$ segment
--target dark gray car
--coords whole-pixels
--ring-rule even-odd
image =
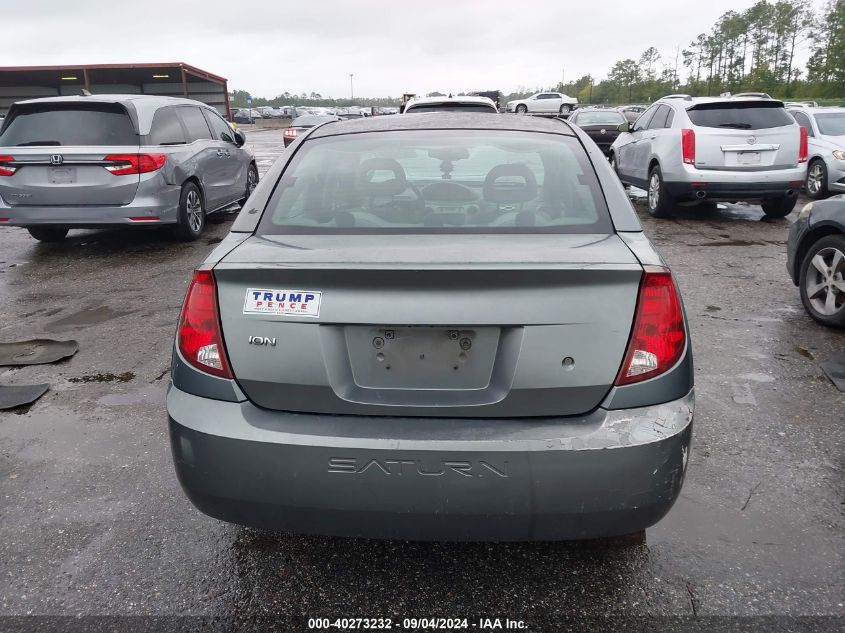
[[[682,304],[672,275],[643,233],[629,200],[603,155],[581,130],[560,120],[440,113],[323,124],[301,135],[265,177],[227,237],[195,273],[185,301],[177,335],[167,404],[175,468],[188,496],[201,511],[229,522],[300,532],[405,539],[513,540],[599,537],[640,531],[666,515],[681,490],[689,452],[694,403],[692,357]]]
[[[134,95],[100,95],[38,99],[14,104],[0,130],[0,226],[26,226],[34,238],[45,241],[62,240],[70,228],[94,228],[112,225],[127,226],[172,225],[183,240],[197,239],[204,227],[206,215],[246,199],[258,182],[258,173],[252,153],[244,147],[245,137],[235,130],[210,106],[188,99]]]

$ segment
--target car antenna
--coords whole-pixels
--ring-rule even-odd
[[[83,88],[81,91],[81,96],[92,96],[92,93],[88,90]]]

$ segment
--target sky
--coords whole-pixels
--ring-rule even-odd
[[[675,65],[676,50],[681,50],[700,33],[709,30],[719,16],[729,10],[742,11],[755,0],[578,0],[425,0],[315,0],[240,2],[229,0],[144,0],[140,2],[115,2],[111,0],[0,0],[3,40],[0,66],[183,61],[229,79],[229,88],[248,90],[252,95],[270,98],[282,93],[316,93],[337,98],[349,98],[351,88],[358,97],[396,96],[406,93],[448,92],[545,88],[590,73],[602,79],[616,60],[637,57],[653,44],[662,54],[661,64]],[[684,69],[679,55],[679,73]]]

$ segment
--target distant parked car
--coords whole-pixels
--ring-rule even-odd
[[[231,127],[214,108],[190,99],[135,95],[98,95],[47,98],[18,102],[12,106],[0,137],[0,226],[25,226],[36,240],[51,242],[63,239],[71,228],[171,225],[180,238],[193,241],[202,233],[207,215],[247,199],[259,180],[253,153],[244,147],[245,136]]]
[[[403,114],[416,114],[434,112],[480,112],[497,114],[498,110],[495,104],[489,97],[477,96],[461,96],[449,97],[424,97],[414,98],[407,102]]]
[[[807,134],[784,109],[782,102],[770,99],[696,98],[677,96],[659,100],[644,112],[631,127],[627,122],[619,126],[622,132],[611,147],[610,161],[624,183],[647,189],[648,211],[657,218],[671,214],[676,201],[714,200],[719,201],[758,200],[766,216],[782,218],[792,211],[805,178],[808,151]]]
[[[335,115],[311,115],[307,115],[298,117],[292,120],[290,127],[286,128],[283,133],[283,138],[284,146],[287,147],[296,140],[301,133],[323,123],[344,120],[340,117]]]
[[[268,106],[263,106],[256,109],[264,118],[268,118],[272,119],[281,118],[282,112],[275,108]]]
[[[807,194],[814,199],[822,199],[833,193],[845,193],[845,109],[836,107],[820,108],[801,107],[788,109],[800,126],[806,130],[808,136],[809,152],[808,168],[805,185]]]
[[[575,111],[568,119],[569,123],[576,125],[586,132],[604,154],[609,155],[610,147],[620,133],[619,125],[628,121],[620,111],[611,109],[582,108]]]
[[[524,99],[511,101],[506,104],[506,112],[513,112],[517,114],[559,114],[565,116],[569,115],[576,107],[578,103],[577,99],[568,96],[562,93],[552,92],[541,92]]]
[[[799,288],[802,302],[809,315],[818,322],[828,326],[845,327],[845,198],[839,196],[827,200],[813,202],[806,205],[790,228],[787,246],[787,269],[792,280]]]
[[[733,98],[740,99],[752,98],[767,99],[773,98],[767,93],[763,92],[744,92],[742,93],[738,93],[734,95],[729,95]]]
[[[259,111],[255,109],[238,109],[233,115],[233,119],[236,123],[245,124],[253,123],[256,119],[262,119],[263,117]]]
[[[620,107],[619,109],[628,121],[632,123],[647,109],[647,106],[633,105],[629,105]]]

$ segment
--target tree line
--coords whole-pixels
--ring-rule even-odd
[[[708,32],[699,34],[688,46],[661,54],[655,47],[649,47],[638,57],[616,61],[604,80],[596,81],[590,74],[555,88],[576,97],[583,103],[648,103],[666,94],[681,92],[697,96],[719,95],[725,92],[765,92],[777,98],[792,99],[845,99],[845,0],[830,0],[816,12],[810,0],[761,0],[742,12],[730,11],[722,15]],[[798,52],[809,46],[810,57],[804,69],[797,62]]]

